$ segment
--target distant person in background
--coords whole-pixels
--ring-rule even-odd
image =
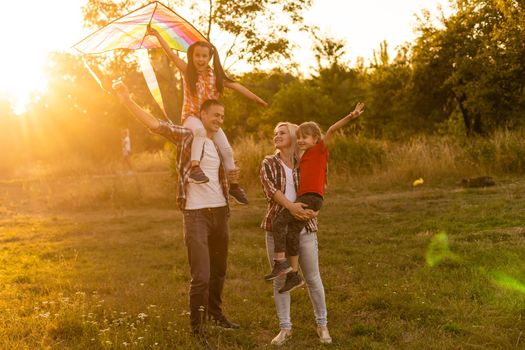
[[[123,129],[122,132],[122,138],[121,143],[123,160],[124,164],[127,169],[127,170],[128,175],[133,173],[133,169],[131,161],[131,143],[129,129]]]

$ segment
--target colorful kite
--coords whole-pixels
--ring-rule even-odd
[[[84,54],[98,54],[117,49],[132,49],[130,50],[161,48],[160,42],[153,36],[147,36],[146,33],[149,26],[158,31],[171,48],[185,53],[191,44],[197,41],[208,41],[203,35],[182,17],[158,1],[154,1],[114,21],[94,32],[72,47]],[[150,61],[147,56],[147,52],[139,53],[139,62],[149,88],[154,98],[164,111],[160,89]],[[101,81],[89,66],[88,69],[98,83]]]

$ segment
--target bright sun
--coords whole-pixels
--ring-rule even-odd
[[[85,4],[85,0],[27,0],[23,1],[2,1],[0,8],[0,30],[3,34],[2,43],[2,53],[0,57],[0,97],[6,97],[13,100],[16,113],[23,113],[32,93],[45,90],[47,84],[43,69],[48,53],[56,50],[65,51],[80,38],[82,30],[82,21],[81,6]]]

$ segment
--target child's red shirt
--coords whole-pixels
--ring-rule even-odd
[[[300,172],[299,189],[297,195],[298,196],[308,193],[316,193],[322,196],[324,195],[324,190],[326,182],[328,155],[328,149],[325,145],[323,139],[319,143],[305,151],[305,152],[301,158],[299,166]]]

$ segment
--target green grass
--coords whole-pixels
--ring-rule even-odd
[[[389,189],[379,184],[366,187],[358,183],[336,181],[331,183],[320,219],[319,245],[322,276],[326,289],[330,330],[335,343],[330,346],[319,346],[311,306],[305,289],[293,291],[292,314],[295,334],[286,349],[507,349],[524,347],[525,288],[525,258],[522,249],[525,238],[524,182],[502,179],[496,188],[463,190],[450,183],[432,185],[414,189],[400,184]],[[196,346],[189,335],[188,304],[189,270],[182,238],[181,215],[175,208],[173,188],[167,175],[141,175],[136,177],[96,178],[26,182],[3,182],[0,188],[0,349],[192,349]],[[224,311],[243,326],[239,332],[211,331],[211,338],[218,349],[265,349],[278,330],[270,285],[260,278],[268,269],[264,245],[264,235],[259,226],[266,204],[256,187],[251,192],[252,204],[247,207],[234,206],[230,223],[231,237],[228,275],[224,293]],[[447,233],[449,250],[457,259],[444,259],[430,268],[425,260],[432,238],[442,231]]]

